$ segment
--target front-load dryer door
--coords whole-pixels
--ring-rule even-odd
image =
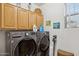
[[[35,41],[32,39],[26,38],[22,40],[17,44],[17,45],[14,51],[14,55],[17,56],[34,56],[36,53],[36,46],[37,48]]]
[[[39,45],[39,49],[43,52],[45,52],[49,47],[49,37],[45,35],[46,36],[43,36],[41,40]]]

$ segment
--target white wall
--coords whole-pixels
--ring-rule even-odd
[[[44,21],[49,20],[51,20],[53,22],[57,20],[60,21],[61,25],[60,23],[60,29],[53,29],[53,26],[49,27],[47,27],[44,25],[45,26],[45,30],[48,31],[50,31],[50,42],[51,40],[50,49],[50,55],[53,55],[53,48],[52,35],[57,35],[58,36],[56,50],[57,52],[57,49],[62,49],[67,51],[72,52],[76,55],[79,55],[79,47],[78,49],[79,45],[79,28],[74,29],[76,28],[70,29],[65,28],[64,24],[65,26],[65,22],[63,21],[65,21],[64,16],[64,10],[65,6],[64,8],[64,3],[49,3],[44,5],[41,7],[41,8],[43,12],[44,17]],[[45,22],[44,23],[45,25]]]
[[[31,11],[34,11],[36,7],[37,8],[41,8],[40,7],[33,3],[31,3]],[[21,7],[26,9],[29,10],[28,7],[28,3],[21,3]]]
[[[6,55],[4,54],[5,52],[5,31],[0,31],[0,55]]]
[[[29,3],[20,3],[18,4],[18,3],[9,3],[13,5],[15,5],[23,8],[28,10],[28,5]],[[35,8],[40,8],[40,6],[37,5],[35,3],[31,3],[31,11],[34,11],[35,10]],[[19,5],[19,4],[21,4]]]

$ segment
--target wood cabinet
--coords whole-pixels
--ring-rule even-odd
[[[0,16],[1,14],[0,22],[0,26],[1,28],[10,29],[16,29],[17,23],[17,7],[14,6],[10,4],[5,3],[7,4],[0,4]]]
[[[32,29],[34,24],[35,26],[36,24],[36,13],[35,13],[31,11],[29,11],[29,29]]]
[[[18,11],[17,16],[17,21],[18,19],[17,24],[18,29],[28,29],[28,11],[22,8],[18,8],[17,13]]]
[[[37,27],[39,30],[41,23],[43,26],[43,15],[41,15],[37,14],[36,17],[37,21],[36,19]]]
[[[43,24],[43,15],[40,15],[31,11],[29,11],[29,29],[32,29],[34,24],[35,25],[37,26],[37,29],[39,29],[40,25]]]
[[[40,15],[36,13],[25,9],[11,4],[5,3],[0,3],[0,29],[10,29],[15,30],[13,29],[17,30],[21,29],[28,30],[26,29],[31,30],[32,30],[34,24],[35,25],[36,25],[39,30],[40,24],[43,24],[43,15]]]

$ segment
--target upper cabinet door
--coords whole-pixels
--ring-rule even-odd
[[[28,11],[22,8],[18,8],[18,29],[28,29]]]
[[[37,21],[37,27],[39,30],[41,23],[43,26],[43,15],[38,15],[37,13],[36,17]]]
[[[35,13],[31,11],[29,11],[29,29],[33,29],[33,25],[36,25],[36,13]]]
[[[2,15],[3,13],[2,18],[3,16],[2,22],[2,26],[3,28],[7,28],[16,29],[17,25],[17,7],[14,6],[10,4],[3,4],[3,10],[1,11],[3,11]]]

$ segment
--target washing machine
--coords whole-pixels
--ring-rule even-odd
[[[50,41],[49,36],[49,32],[45,31],[46,32],[37,32],[36,35],[37,39],[37,43],[38,47],[37,45],[37,52],[38,50],[37,55],[40,56],[49,56],[49,51]]]
[[[13,32],[9,31],[11,32],[6,32],[6,52],[7,52],[9,56],[36,56],[37,54],[37,49],[36,38],[37,40],[35,32],[29,31],[11,31]]]

